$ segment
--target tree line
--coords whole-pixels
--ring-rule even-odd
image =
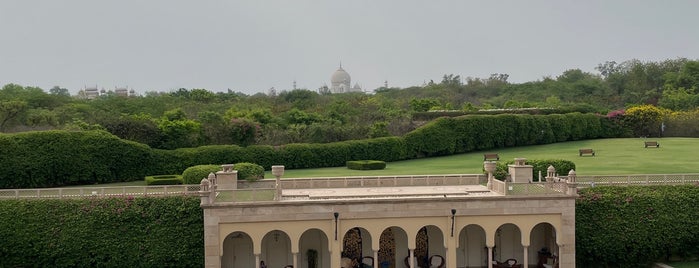
[[[578,111],[604,113],[645,104],[675,111],[695,111],[699,105],[699,61],[682,58],[653,62],[631,60],[618,63],[610,61],[597,65],[597,73],[585,72],[579,69],[568,70],[556,77],[545,77],[539,80],[522,83],[510,83],[508,74],[494,74],[486,78],[463,78],[457,75],[445,74],[440,81],[430,81],[424,85],[405,88],[378,88],[372,94],[361,93],[327,94],[304,89],[284,91],[274,95],[259,94],[249,95],[238,92],[214,92],[204,89],[180,89],[165,93],[150,91],[139,96],[125,97],[109,92],[94,99],[88,99],[70,95],[68,90],[57,86],[46,91],[37,87],[6,84],[0,90],[0,132],[8,133],[52,129],[83,130],[99,129],[108,131],[122,138],[146,144],[154,148],[169,149],[221,144],[252,145],[278,145],[294,143],[322,143],[389,136],[403,136],[421,124],[412,118],[413,113],[440,110],[473,111],[493,109],[546,108],[577,107]]]

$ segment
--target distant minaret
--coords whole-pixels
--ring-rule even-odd
[[[388,88],[388,83],[386,79],[384,82],[384,87],[387,88]]]
[[[295,79],[293,82],[293,89],[296,90],[297,88],[297,84]]]

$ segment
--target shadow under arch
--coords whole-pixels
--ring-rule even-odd
[[[547,222],[542,222],[533,227],[530,233],[530,241],[529,260],[536,262],[537,266],[543,267],[543,264],[548,264],[553,265],[556,261],[555,256],[559,255],[559,250],[557,242],[557,231],[554,225]]]
[[[299,254],[302,255],[298,257],[299,262],[297,265],[300,267],[330,267],[331,254],[329,248],[329,242],[326,233],[319,229],[314,228],[304,231],[299,240]]]
[[[443,259],[446,255],[445,240],[443,231],[438,227],[434,225],[426,225],[419,229],[416,235],[415,248],[413,253],[415,260],[415,265],[418,267],[429,267],[430,257],[437,255]],[[409,258],[405,258],[405,263],[409,263]]]
[[[522,241],[522,235],[519,226],[512,223],[505,223],[498,227],[495,233],[495,246],[493,249],[493,261],[504,262],[509,259],[515,259],[518,263],[522,262],[524,257]]]
[[[268,267],[284,267],[293,263],[293,257],[291,253],[291,244],[290,237],[284,231],[278,230],[272,230],[263,237],[261,244],[262,251],[261,252],[260,260],[265,262]]]
[[[457,243],[457,267],[476,267],[487,266],[488,257],[487,259],[486,232],[482,226],[475,224],[469,224],[460,230]]]
[[[353,227],[348,230],[343,236],[341,257],[357,263],[361,263],[364,256],[373,256],[372,243],[372,239],[371,235],[369,231],[361,227]]]
[[[396,226],[390,226],[383,230],[379,239],[379,244],[378,259],[376,262],[379,267],[402,267],[398,264],[409,254],[408,249],[408,238],[405,230]]]
[[[221,267],[225,268],[242,267],[255,267],[255,261],[252,238],[245,232],[236,231],[227,235],[223,242],[223,250],[221,260]]]

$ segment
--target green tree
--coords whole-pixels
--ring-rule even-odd
[[[12,100],[9,101],[0,101],[0,132],[4,132],[6,128],[12,120],[16,119],[20,114],[27,110],[28,104],[24,101]]]

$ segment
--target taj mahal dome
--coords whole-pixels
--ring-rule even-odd
[[[320,88],[326,90],[330,93],[337,93],[358,92],[362,92],[362,90],[358,83],[355,83],[354,86],[351,86],[351,77],[348,72],[343,69],[341,63],[338,69],[332,74],[331,79],[331,85],[328,89],[326,85]]]

